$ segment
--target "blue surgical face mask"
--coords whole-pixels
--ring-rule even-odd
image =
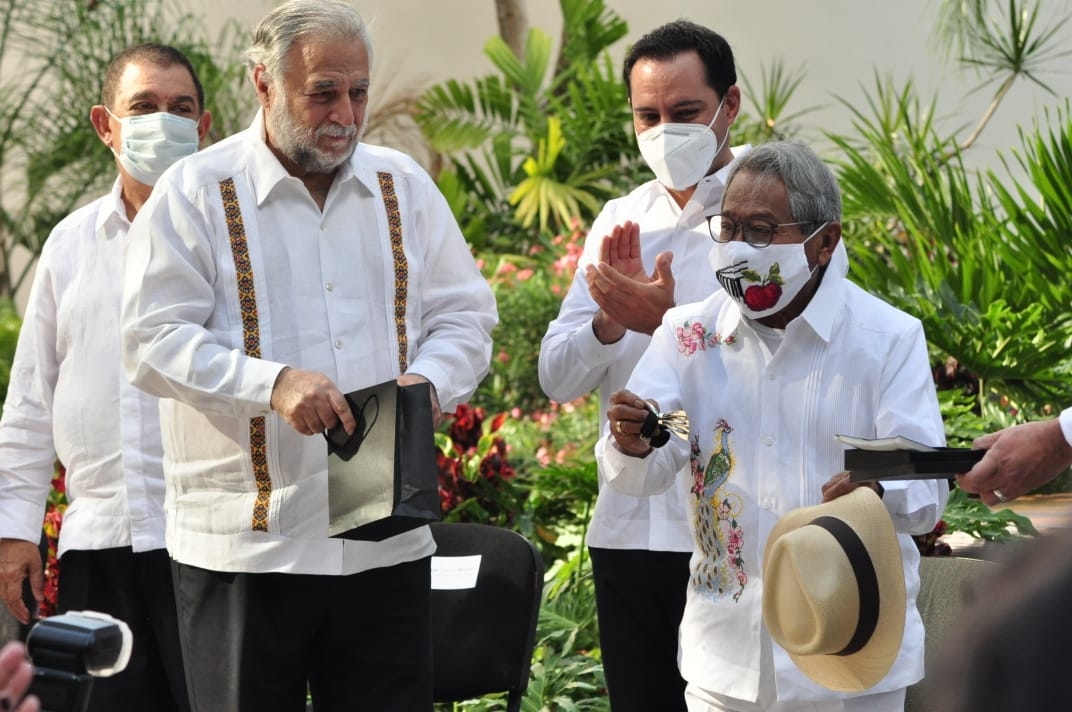
[[[113,150],[123,168],[138,182],[152,186],[166,169],[178,160],[195,152],[199,144],[198,126],[197,121],[166,112],[118,117],[106,109],[122,126],[119,152]]]

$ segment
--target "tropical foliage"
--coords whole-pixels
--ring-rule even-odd
[[[627,131],[631,121],[624,88],[607,49],[626,34],[627,25],[600,0],[561,0],[564,28],[559,57],[552,57],[552,37],[536,27],[529,30],[523,56],[517,56],[499,36],[489,39],[483,49],[498,72],[469,82],[450,80],[428,90],[418,103],[417,120],[433,148],[447,156],[449,164],[439,177],[439,183],[452,205],[468,240],[478,250],[524,254],[579,219],[584,225],[591,221],[605,200],[636,182],[642,168]]]
[[[34,258],[54,225],[72,209],[105,191],[115,176],[114,158],[101,144],[88,120],[88,107],[100,102],[101,82],[110,59],[121,50],[140,42],[160,41],[160,27],[169,27],[167,41],[186,52],[197,70],[215,118],[209,141],[229,134],[248,119],[248,108],[236,93],[245,75],[239,52],[244,41],[231,23],[215,38],[206,37],[204,22],[165,0],[117,0],[113,2],[71,2],[67,0],[0,0],[0,57],[20,71],[3,73],[0,83],[0,277],[0,296],[13,296],[31,272]]]
[[[0,405],[5,397],[10,376],[10,370],[16,347],[21,321],[11,301],[0,298]],[[2,404],[0,409],[2,413]]]
[[[1055,407],[1072,402],[1072,375],[1068,356],[1072,342],[1072,323],[1067,276],[1072,259],[1072,243],[1067,238],[1072,222],[1072,120],[1067,103],[1036,118],[999,157],[1003,169],[972,173],[964,159],[1014,81],[1032,81],[1047,89],[1040,76],[1069,51],[1056,45],[1056,30],[1068,22],[1068,15],[1040,22],[1040,3],[1023,0],[1006,4],[981,2],[943,4],[943,26],[948,45],[957,47],[962,64],[981,69],[997,87],[985,114],[966,139],[942,130],[934,117],[940,115],[937,99],[923,100],[910,81],[899,88],[878,76],[866,110],[844,104],[853,117],[852,133],[828,136],[841,151],[839,177],[845,197],[845,219],[854,262],[853,277],[924,322],[938,371],[949,435],[954,444],[963,445],[985,431],[1055,414]]]

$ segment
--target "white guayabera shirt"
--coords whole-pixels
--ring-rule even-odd
[[[56,459],[66,465],[68,502],[58,545],[59,556],[69,549],[92,550],[130,546],[136,553],[164,548],[162,451],[156,399],[129,384],[122,371],[118,322],[122,295],[122,258],[129,227],[118,178],[110,193],[70,214],[54,228],[42,250],[21,328],[0,428],[0,537],[37,542]]]
[[[590,296],[584,267],[599,262],[602,239],[616,226],[630,220],[639,224],[642,259],[646,273],[652,274],[657,254],[672,250],[677,304],[701,300],[720,288],[706,258],[713,244],[705,217],[719,212],[728,165],[701,181],[691,199],[682,209],[663,185],[652,179],[625,196],[608,202],[592,224],[577,271],[556,319],[549,326],[541,345],[539,364],[541,384],[548,396],[557,402],[568,402],[599,388],[599,424],[601,433],[606,430],[606,409],[610,394],[624,386],[650,340],[649,335],[629,330],[617,343],[601,344],[593,332],[592,323],[600,308]],[[587,536],[587,544],[598,548],[688,552],[692,547],[685,497],[675,489],[650,497],[635,497],[605,487],[605,476],[599,467],[599,493]],[[732,148],[735,158],[745,154],[749,145]]]
[[[690,419],[690,443],[676,439],[644,458],[629,457],[615,448],[608,435],[599,445],[610,485],[636,496],[682,486],[676,473],[686,466],[693,474],[686,486],[695,543],[685,612],[681,627],[681,668],[687,681],[705,690],[743,700],[756,701],[761,678],[776,680],[779,700],[843,697],[809,681],[771,639],[761,621],[761,560],[767,537],[776,520],[790,510],[821,502],[821,485],[843,469],[843,446],[835,438],[838,433],[870,438],[900,435],[931,445],[945,445],[944,433],[921,322],[858,288],[836,266],[829,268],[806,310],[781,333],[760,334],[723,290],[701,302],[669,310],[626,387],[643,398],[653,398],[663,411],[685,409]],[[924,629],[914,601],[919,588],[918,551],[910,535],[931,532],[944,510],[949,488],[944,480],[886,482],[883,500],[898,532],[907,588],[906,628],[899,655],[887,677],[863,694],[898,690],[922,678]]]
[[[271,390],[285,365],[323,373],[345,393],[400,376],[400,329],[408,342],[408,372],[423,375],[435,386],[444,413],[470,398],[490,365],[491,331],[498,319],[494,299],[445,201],[429,176],[411,158],[393,150],[361,144],[338,172],[321,211],[299,179],[289,175],[264,142],[261,113],[250,128],[177,163],[163,175],[132,226],[126,266],[123,319],[125,369],[136,384],[160,396],[167,488],[167,545],[172,557],[185,564],[223,571],[347,574],[422,558],[435,548],[427,526],[376,543],[328,538],[328,454],[324,437],[301,435],[270,409]],[[241,214],[248,260],[235,258],[220,183],[230,179]],[[401,229],[406,278],[399,283],[392,236]],[[258,329],[260,358],[247,356],[249,330]],[[250,421],[264,415],[262,450]],[[397,224],[384,196],[388,191],[397,203]],[[391,175],[392,190],[382,188],[383,173]]]

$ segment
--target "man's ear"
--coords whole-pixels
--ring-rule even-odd
[[[824,266],[830,262],[836,247],[841,238],[841,223],[838,221],[831,221],[824,227],[822,231],[817,237],[820,241],[819,252],[817,258],[819,265]]]
[[[115,133],[112,128],[111,117],[106,109],[103,105],[96,105],[91,108],[89,117],[96,133],[102,142],[110,148],[113,148],[113,139],[118,138],[112,134]]]
[[[741,105],[741,96],[739,88],[735,85],[731,85],[726,91],[723,101],[722,113],[731,124],[735,121],[740,111]]]
[[[211,127],[212,118],[210,112],[206,110],[202,114],[198,121],[198,126],[197,126],[199,142],[199,147],[202,145]]]
[[[267,110],[270,106],[270,98],[271,84],[270,79],[263,64],[258,64],[253,68],[252,79],[257,94],[258,100],[263,110]]]

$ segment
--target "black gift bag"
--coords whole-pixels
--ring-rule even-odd
[[[359,540],[381,540],[441,518],[430,388],[428,383],[399,386],[395,380],[345,394],[358,423],[353,434],[349,435],[339,426],[324,433],[328,444],[329,500],[329,534],[335,537]]]

